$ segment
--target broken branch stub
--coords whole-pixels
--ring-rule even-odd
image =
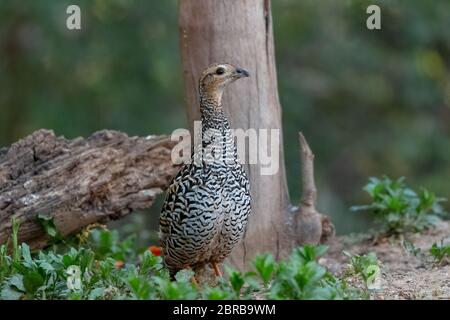
[[[294,230],[297,242],[298,245],[307,244],[312,244],[325,243],[335,236],[335,229],[328,216],[318,212],[316,208],[317,189],[316,188],[314,176],[314,155],[309,146],[303,134],[299,132],[300,155],[301,163],[301,176],[302,193],[299,207],[295,211],[295,226]]]

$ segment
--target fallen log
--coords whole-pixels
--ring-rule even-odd
[[[57,137],[51,130],[39,130],[7,148],[0,149],[0,244],[6,242],[11,233],[12,217],[20,221],[19,241],[27,242],[33,248],[45,247],[49,239],[40,225],[37,216],[42,215],[51,216],[59,232],[63,235],[71,234],[95,222],[103,222],[120,218],[127,215],[133,211],[150,207],[153,203],[156,196],[165,190],[178,169],[170,160],[172,147],[176,144],[167,136],[129,137],[125,134],[117,131],[105,130],[97,132],[87,139],[79,138],[69,140],[63,137]]]

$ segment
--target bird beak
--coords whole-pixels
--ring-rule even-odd
[[[235,72],[235,76],[239,78],[245,77],[249,77],[250,76],[248,71],[245,70],[241,68],[236,68]]]

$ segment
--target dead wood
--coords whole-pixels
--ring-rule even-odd
[[[79,138],[71,140],[56,136],[51,130],[39,130],[7,148],[0,149],[0,243],[4,243],[10,234],[12,217],[20,221],[19,241],[26,242],[35,248],[43,247],[48,241],[36,217],[40,214],[52,216],[58,230],[65,236],[95,222],[102,222],[123,217],[134,211],[150,207],[153,203],[156,196],[165,190],[178,169],[170,160],[172,147],[176,144],[166,136],[130,137],[121,132],[106,130],[97,132],[87,139]]]

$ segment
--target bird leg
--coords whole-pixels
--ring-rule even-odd
[[[199,286],[196,276],[195,275],[191,277],[191,280],[190,280],[193,285],[198,288]]]
[[[223,276],[221,271],[218,265],[218,263],[214,262],[211,263],[211,264],[214,270],[216,276],[221,277]]]

